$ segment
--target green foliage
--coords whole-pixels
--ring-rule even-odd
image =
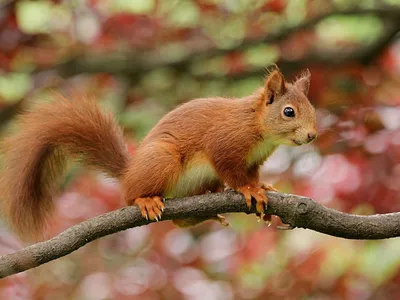
[[[372,16],[367,16],[363,17],[357,16],[356,17],[350,16],[337,16],[324,19],[317,27],[317,32],[323,42],[327,43],[327,46],[331,46],[339,41],[343,41],[361,43],[367,43],[372,41],[381,35],[384,30],[382,22],[379,18]]]
[[[11,103],[15,102],[21,99],[31,88],[32,84],[30,76],[28,74],[20,73],[9,73],[0,77],[0,96],[4,102]]]

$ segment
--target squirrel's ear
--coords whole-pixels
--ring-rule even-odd
[[[267,104],[272,104],[276,96],[284,94],[285,90],[285,80],[281,72],[277,70],[275,70],[271,72],[266,80],[265,85],[265,92],[266,100]]]
[[[310,80],[311,74],[309,70],[307,68],[302,74],[295,82],[294,84],[305,94],[303,95],[307,95],[309,90],[310,84]]]

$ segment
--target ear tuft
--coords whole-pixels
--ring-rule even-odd
[[[307,95],[309,90],[310,84],[310,80],[311,74],[309,70],[307,69],[305,70],[304,70],[297,80],[296,80],[294,84],[305,94],[303,95]]]
[[[275,69],[269,75],[266,80],[265,85],[265,95],[267,99],[267,104],[269,104],[273,103],[275,96],[284,94],[285,90],[285,80],[282,74],[279,70]]]

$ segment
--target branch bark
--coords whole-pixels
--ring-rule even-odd
[[[343,213],[323,206],[309,198],[294,195],[268,192],[269,203],[266,213],[279,216],[283,221],[293,227],[309,229],[333,236],[350,239],[380,239],[391,238],[400,236],[400,213],[394,213],[366,216],[362,216]],[[95,239],[130,228],[146,225],[150,223],[141,217],[139,210],[136,206],[122,208],[88,220],[74,226],[68,229],[52,239],[29,246],[14,253],[0,256],[0,279],[5,277],[37,267],[43,264],[66,255],[76,250]],[[162,217],[162,221],[176,219],[181,219],[194,216],[211,218],[217,214],[240,212],[245,213],[255,213],[255,208],[249,211],[242,195],[232,191],[222,193],[208,194],[178,199],[170,199],[165,202],[166,208]]]

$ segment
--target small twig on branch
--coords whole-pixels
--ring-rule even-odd
[[[268,192],[269,203],[267,213],[279,216],[285,222],[293,227],[304,228],[334,236],[351,239],[380,239],[396,237],[400,236],[400,213],[395,213],[366,216],[353,215],[339,212],[323,206],[308,198],[294,195]],[[0,279],[5,277],[37,267],[43,264],[66,255],[76,250],[95,239],[130,228],[141,226],[151,223],[141,217],[139,210],[136,206],[122,208],[85,221],[70,228],[50,240],[29,246],[14,253],[0,256]],[[210,218],[218,214],[238,212],[255,213],[255,208],[249,211],[242,195],[231,191],[222,193],[208,194],[178,199],[170,199],[165,202],[166,207],[161,220],[183,219],[189,217],[205,217]]]

